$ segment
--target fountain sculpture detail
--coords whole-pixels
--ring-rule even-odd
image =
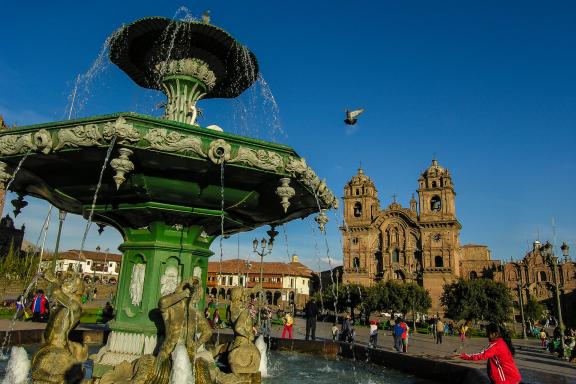
[[[326,185],[294,150],[286,146],[203,128],[196,123],[196,102],[203,98],[229,98],[238,96],[256,80],[259,72],[255,55],[222,30],[210,24],[154,17],[142,19],[118,29],[111,41],[109,58],[140,86],[161,90],[169,97],[163,119],[129,112],[15,128],[0,133],[0,186],[22,195],[29,195],[46,200],[61,210],[93,218],[98,224],[112,226],[122,233],[124,241],[119,248],[123,253],[118,290],[115,302],[116,318],[108,324],[112,331],[105,346],[95,357],[94,375],[101,378],[105,373],[132,369],[132,375],[155,366],[156,383],[167,383],[169,369],[152,354],[163,346],[157,345],[163,328],[176,326],[165,315],[164,301],[171,293],[161,292],[169,278],[188,283],[177,288],[187,302],[203,308],[208,259],[213,253],[208,249],[216,237],[249,230],[264,225],[276,225],[320,211],[319,223],[323,227],[327,219],[323,211],[336,207],[338,201]],[[249,376],[233,378],[211,374],[211,380],[222,382],[253,382],[258,350],[252,344],[253,335],[243,314],[242,292],[236,300],[235,347],[226,349],[230,357],[242,350],[237,360],[230,361],[231,373]],[[96,205],[92,204],[95,184],[108,150],[112,150],[113,157],[105,171]],[[255,359],[243,369],[241,359],[251,356]],[[185,342],[190,357],[196,353]],[[206,371],[200,366],[195,371],[197,376]],[[68,324],[60,332],[66,337]]]

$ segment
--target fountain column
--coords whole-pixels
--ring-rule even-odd
[[[176,284],[193,276],[198,277],[202,282],[202,287],[206,287],[208,259],[213,253],[208,249],[216,236],[207,236],[202,227],[198,225],[183,226],[179,225],[169,225],[163,222],[155,221],[146,227],[138,229],[121,227],[125,240],[120,249],[123,253],[119,284],[114,304],[117,311],[115,319],[108,324],[111,330],[107,344],[99,353],[95,361],[95,374],[99,376],[113,366],[125,360],[132,361],[144,354],[152,354],[158,343],[158,335],[163,333],[163,323],[161,314],[158,308],[158,301],[162,295],[161,291],[171,284]],[[198,307],[204,307],[204,297]]]
[[[204,61],[196,58],[190,58],[178,60],[164,61],[157,64],[156,69],[162,80],[162,89],[168,99],[165,110],[165,117],[166,119],[194,125],[198,114],[196,106],[196,102],[206,95],[206,91],[212,89],[216,81],[216,77],[214,73]]]

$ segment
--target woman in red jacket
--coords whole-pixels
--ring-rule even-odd
[[[486,331],[489,341],[489,346],[484,350],[479,353],[469,355],[464,353],[455,356],[465,360],[488,360],[487,365],[488,375],[493,384],[518,384],[521,380],[521,376],[518,369],[515,364],[513,359],[514,349],[511,344],[511,340],[503,329],[496,324],[492,323],[487,326]]]

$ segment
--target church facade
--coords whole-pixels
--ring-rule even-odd
[[[498,269],[501,263],[492,260],[488,248],[482,245],[461,245],[459,237],[462,226],[457,218],[455,200],[456,194],[449,170],[439,165],[438,160],[433,160],[431,165],[421,175],[418,180],[417,199],[413,195],[409,203],[409,207],[404,207],[395,200],[382,210],[374,182],[360,169],[344,187],[344,225],[340,228],[343,239],[343,282],[370,286],[380,281],[394,280],[406,282],[415,282],[429,291],[433,300],[432,312],[441,312],[440,299],[444,285],[461,277],[468,278],[492,277],[492,273]]]

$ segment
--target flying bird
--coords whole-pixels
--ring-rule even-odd
[[[363,108],[351,111],[346,110],[346,119],[343,121],[348,125],[352,125],[356,124],[357,120],[357,117],[364,112]]]

